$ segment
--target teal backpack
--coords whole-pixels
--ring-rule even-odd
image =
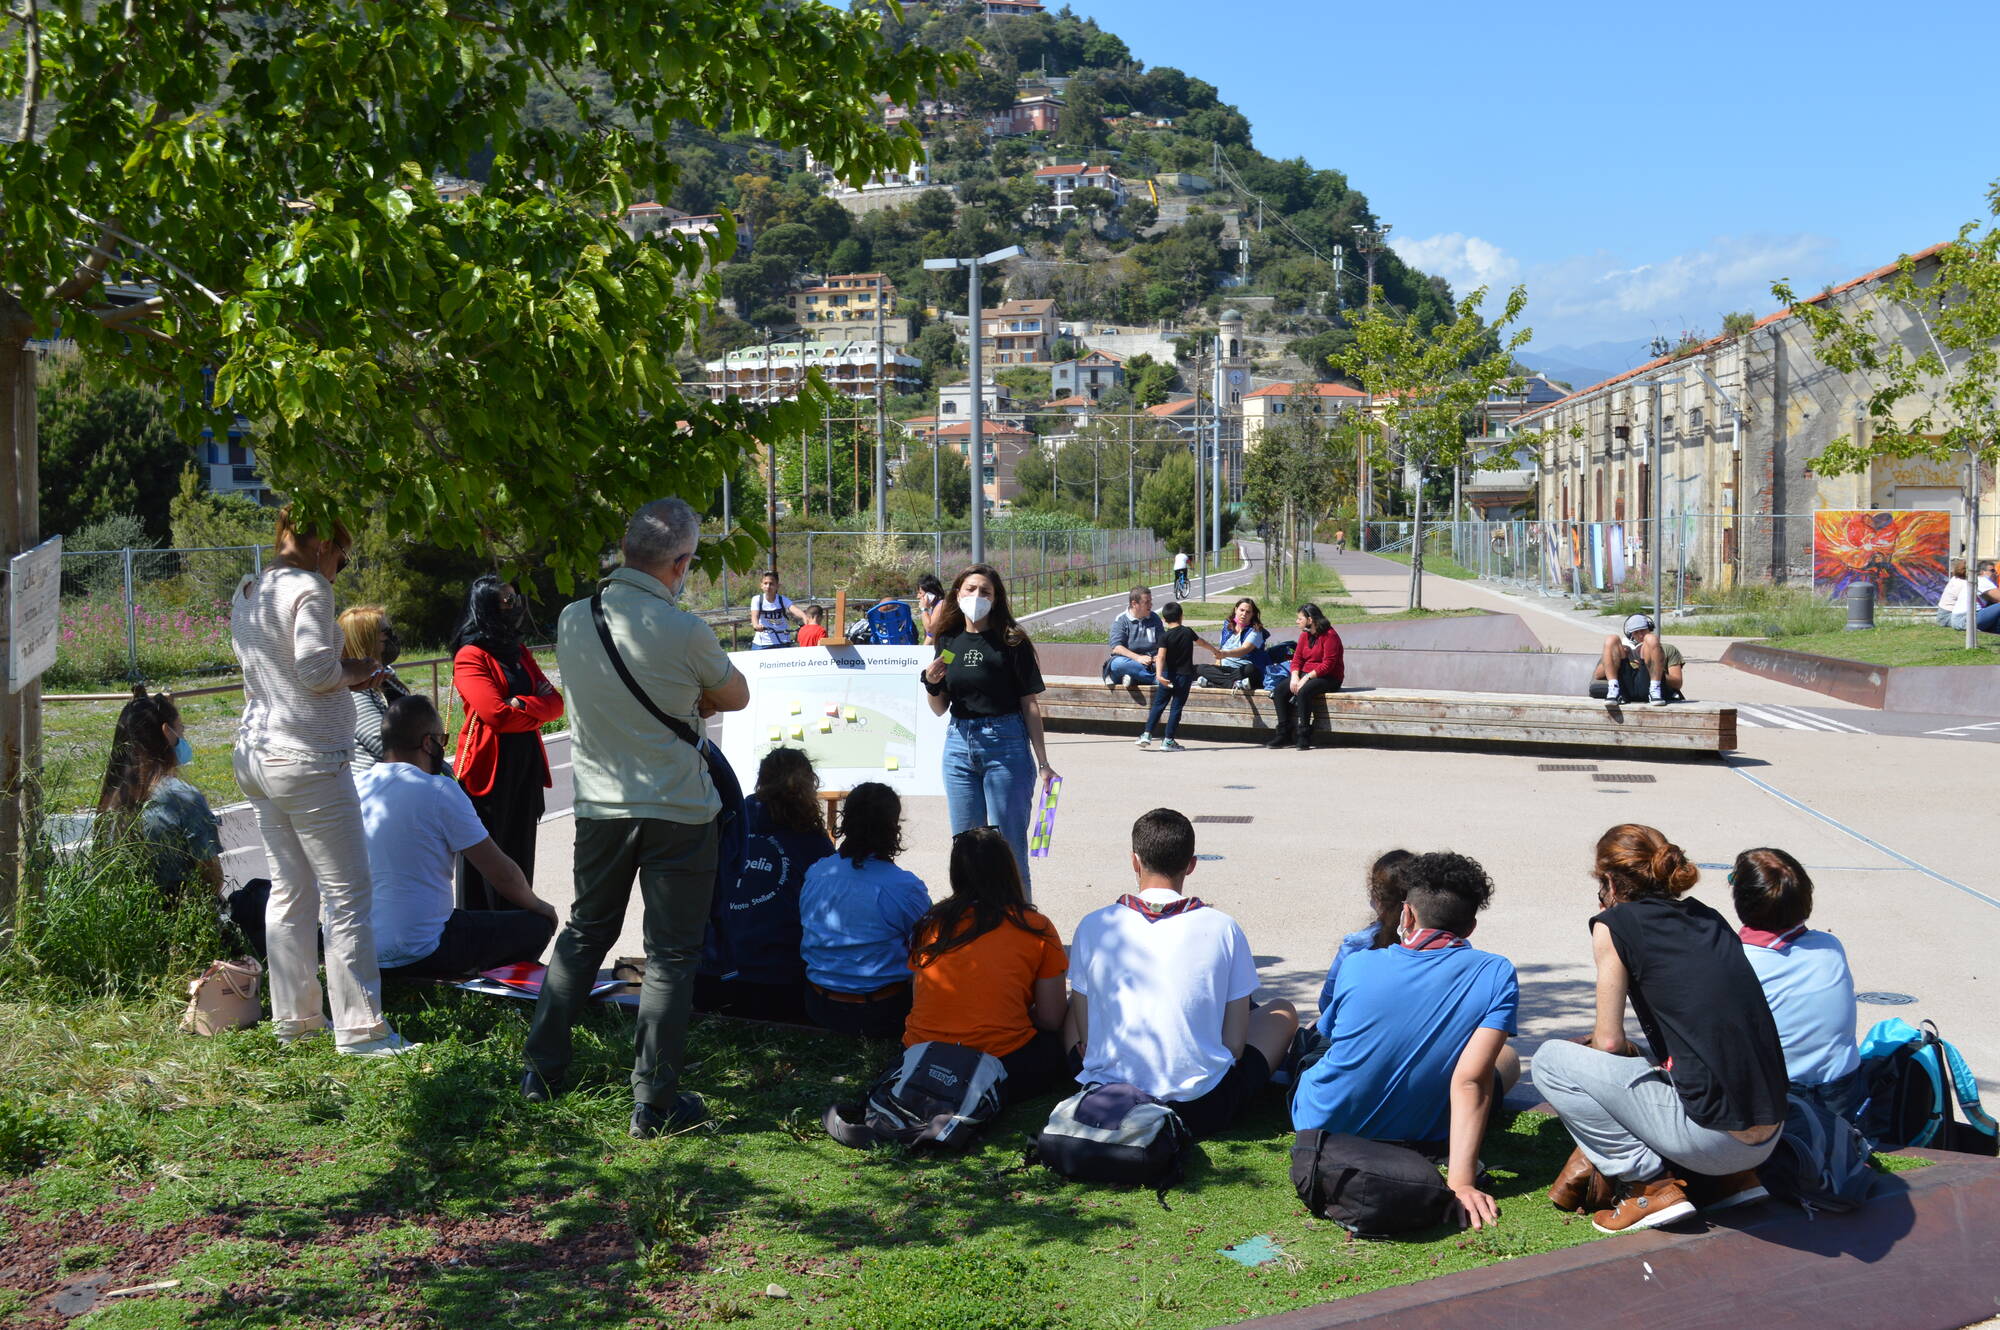
[[[1859,1045],[1866,1095],[1856,1114],[1859,1128],[1875,1149],[1891,1150],[1914,1146],[1992,1156],[2000,1152],[2000,1129],[1981,1106],[1977,1084],[1958,1049],[1942,1039],[1933,1023],[1924,1021],[1921,1029],[1895,1017],[1873,1025]],[[1954,1099],[1965,1120],[1961,1123],[1953,1116]]]

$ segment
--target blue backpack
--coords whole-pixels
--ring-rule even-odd
[[[869,630],[869,643],[876,645],[916,645],[919,640],[913,615],[908,605],[900,600],[884,600],[866,612],[866,619]]]
[[[1868,1167],[1869,1151],[1861,1133],[1850,1120],[1836,1114],[1815,1096],[1793,1092],[1788,1094],[1787,1117],[1776,1147],[1756,1174],[1771,1195],[1800,1205],[1809,1213],[1848,1213],[1858,1208],[1870,1195],[1877,1175]]]
[[[1862,1133],[1875,1149],[1897,1149],[1914,1146],[1993,1156],[2000,1152],[2000,1129],[1981,1106],[1977,1085],[1959,1050],[1941,1038],[1934,1024],[1925,1020],[1921,1029],[1894,1017],[1875,1024],[1859,1045],[1866,1096],[1855,1114]],[[1954,1098],[1966,1121],[1956,1121],[1952,1108]]]
[[[1295,649],[1295,643],[1287,642],[1270,647],[1268,654],[1269,662],[1263,670],[1263,687],[1272,692],[1286,684],[1290,674],[1289,664]]]

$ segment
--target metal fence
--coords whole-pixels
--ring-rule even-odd
[[[1784,588],[1830,602],[1836,597],[1830,579],[1814,579],[1815,514],[1735,514],[1686,513],[1659,523],[1652,519],[1611,522],[1511,521],[1424,522],[1425,558],[1445,557],[1474,576],[1546,595],[1598,600],[1635,596],[1651,600],[1655,549],[1659,554],[1663,612],[1697,612],[1709,604],[1739,600],[1750,587]],[[1880,603],[1888,612],[1920,610],[1933,604],[1945,572],[1935,549],[1924,553],[1885,548],[1880,565],[1867,572],[1883,588]],[[1365,550],[1407,555],[1414,525],[1404,520],[1365,523],[1361,544]]]
[[[61,619],[56,662],[46,681],[59,688],[109,678],[183,676],[234,667],[229,641],[226,603],[240,577],[260,571],[266,552],[261,546],[178,549],[129,549],[102,551],[63,551],[61,577]]]

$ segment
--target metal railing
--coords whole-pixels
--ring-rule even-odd
[[[54,680],[79,680],[166,673],[183,675],[230,668],[235,663],[228,644],[226,602],[240,578],[261,571],[267,549],[260,546],[63,551],[61,574],[61,617]],[[158,668],[141,671],[142,657]]]
[[[1059,604],[1076,593],[1117,581],[1150,580],[1167,558],[1163,544],[1146,528],[1079,528],[1055,531],[1013,531],[997,524],[986,531],[986,558],[1004,577],[1013,611],[1021,614]],[[850,600],[913,595],[917,578],[928,572],[947,583],[971,561],[969,532],[899,532],[878,536],[871,532],[811,531],[780,536],[779,554],[793,562],[781,563],[802,599],[825,598],[838,588],[848,589]],[[797,563],[803,541],[803,566]]]

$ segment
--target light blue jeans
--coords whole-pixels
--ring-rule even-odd
[[[1031,899],[1028,832],[1038,773],[1022,715],[1016,713],[997,717],[948,719],[942,771],[953,834],[988,824],[999,829],[1014,852],[1021,874],[1024,891]]]
[[[1120,656],[1112,656],[1107,660],[1106,669],[1116,684],[1147,686],[1157,682],[1154,673],[1144,663]]]

